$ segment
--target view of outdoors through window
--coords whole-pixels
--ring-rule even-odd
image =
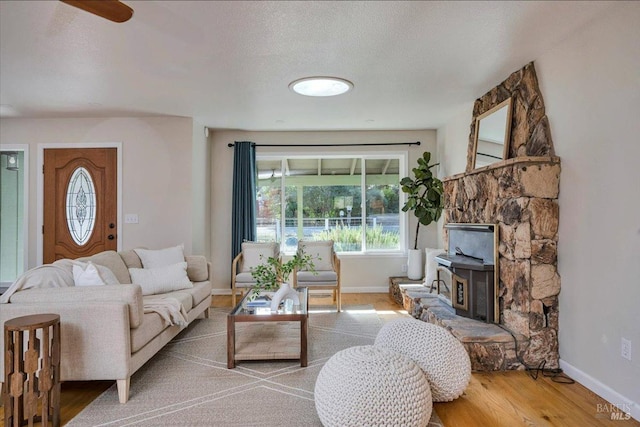
[[[333,240],[337,252],[388,251],[399,251],[402,243],[402,231],[400,225],[400,156],[376,157],[349,157],[309,158],[278,158],[258,159],[257,204],[257,237],[259,241],[280,241],[282,252],[295,252],[299,240]]]

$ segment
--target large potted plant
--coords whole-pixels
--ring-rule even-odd
[[[288,282],[289,277],[294,270],[305,268],[315,273],[315,267],[311,255],[306,254],[302,251],[298,251],[289,261],[283,262],[281,258],[277,258],[269,257],[266,262],[259,265],[251,270],[252,277],[256,280],[253,287],[254,295],[258,295],[262,291],[275,291],[271,301],[271,311],[277,311],[279,305],[282,300],[288,297],[292,298],[295,303],[299,304],[297,292],[291,288]]]
[[[408,268],[407,276],[411,279],[418,280],[423,278],[422,250],[418,248],[418,240],[419,230],[421,225],[428,225],[435,221],[438,221],[442,213],[444,204],[443,195],[443,184],[433,173],[431,169],[440,163],[429,164],[431,157],[431,153],[425,151],[422,156],[418,160],[418,166],[412,169],[414,177],[405,177],[401,179],[400,184],[403,192],[407,194],[407,200],[401,211],[405,212],[412,211],[418,220],[416,227],[415,237],[413,249],[409,249]]]

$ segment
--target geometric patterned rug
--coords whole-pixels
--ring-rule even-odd
[[[301,368],[298,360],[269,362],[239,361],[235,369],[227,369],[226,338],[226,317],[228,309],[211,309],[211,318],[197,320],[184,330],[132,376],[129,401],[125,404],[119,403],[115,384],[90,404],[66,425],[71,427],[106,426],[321,426],[314,404],[314,389],[317,376],[326,361],[338,351],[353,346],[373,344],[376,335],[384,322],[403,315],[395,313],[380,315],[370,306],[346,306],[340,314],[314,305],[309,317],[308,366]],[[236,323],[237,342],[241,342],[243,336],[251,335],[260,324]],[[434,410],[429,427],[443,426]],[[283,332],[287,330],[287,324],[281,324]]]

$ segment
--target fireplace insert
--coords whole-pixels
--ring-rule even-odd
[[[496,262],[497,258],[497,227],[493,224],[468,224],[452,223],[444,225],[448,232],[448,246],[447,253],[439,255],[435,258],[440,267],[447,268],[451,273],[450,302],[457,315],[489,323],[499,321],[499,309],[497,299],[498,274]]]

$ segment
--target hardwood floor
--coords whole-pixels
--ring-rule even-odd
[[[640,422],[633,420],[611,420],[610,404],[578,383],[572,384],[560,384],[547,377],[539,376],[536,381],[525,372],[517,371],[474,374],[464,395],[452,402],[434,404],[434,408],[446,427],[469,426],[495,427],[534,426],[582,427],[587,426],[633,426],[640,427]],[[61,405],[61,423],[65,424],[105,390],[112,385],[114,381],[95,381],[93,382],[71,382],[62,384]],[[385,312],[402,310],[385,294],[342,294],[343,306],[363,304],[373,305],[384,318]],[[231,307],[231,296],[214,296],[213,307]],[[330,304],[330,297],[311,297],[311,304]],[[4,408],[0,407],[0,419],[4,419]]]

